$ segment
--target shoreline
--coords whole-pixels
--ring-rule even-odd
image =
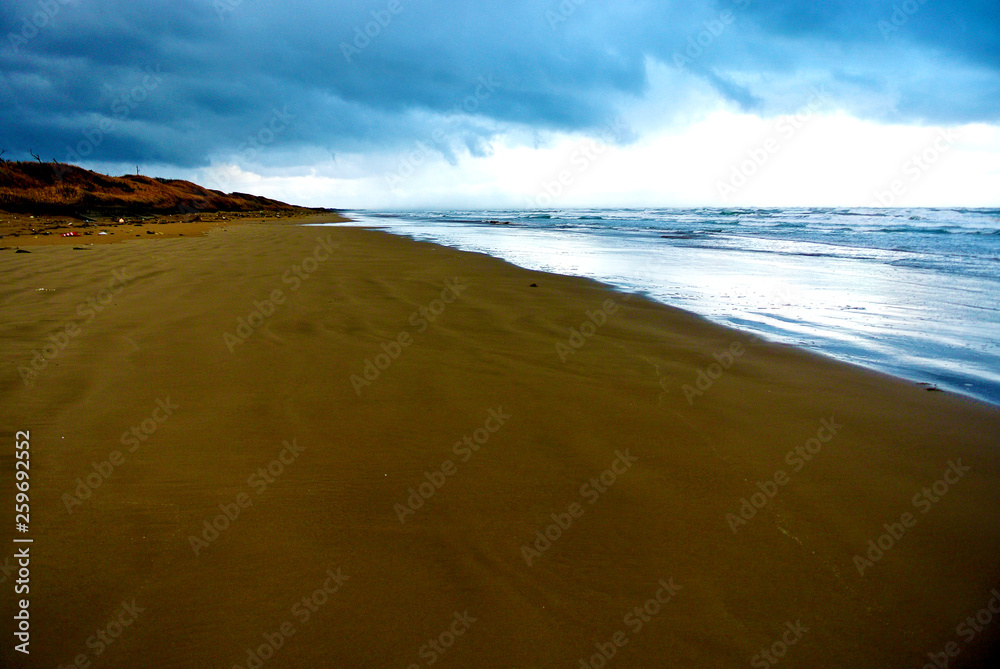
[[[869,245],[879,246],[862,231],[836,232],[852,221],[846,218],[828,221],[831,229],[819,239],[807,239],[820,233],[792,233],[789,240],[775,238],[770,228],[757,226],[757,219],[738,223],[749,229],[735,236],[726,229],[697,232],[710,217],[682,223],[653,216],[633,220],[623,210],[567,210],[553,213],[557,229],[522,212],[463,212],[456,221],[439,221],[429,213],[381,218],[368,212],[359,213],[359,223],[462,250],[485,252],[524,267],[593,278],[624,292],[640,292],[659,302],[697,313],[715,322],[921,384],[1000,406],[1000,385],[994,371],[1000,363],[993,329],[996,300],[990,298],[997,281],[976,277],[975,261],[985,250],[981,248],[968,259],[969,276],[954,278],[940,267],[935,270],[895,269],[873,260]],[[660,232],[674,228],[693,231],[664,234],[693,240],[676,243],[660,239]],[[557,245],[561,252],[555,257],[532,249]],[[963,287],[982,299],[959,300]],[[914,228],[915,245],[930,243]],[[596,230],[588,217],[606,220]],[[509,227],[496,227],[497,217],[509,222]],[[808,228],[813,221],[788,223]],[[875,219],[870,226],[887,225]]]
[[[787,650],[790,664],[805,666],[910,667],[954,641],[956,624],[985,605],[1000,581],[998,409],[970,398],[925,391],[909,382],[788,346],[758,341],[696,315],[586,279],[527,270],[498,259],[362,228],[261,224],[149,244],[108,244],[82,255],[51,245],[9,257],[0,300],[4,307],[3,425],[32,431],[35,551],[32,609],[36,657],[54,665],[96,655],[86,640],[133,598],[144,613],[105,650],[110,664],[128,667],[155,652],[165,666],[246,665],[248,651],[292,625],[268,666],[313,665],[409,666],[462,615],[463,635],[439,655],[457,666],[579,666],[615,637],[615,666],[651,666],[682,658],[691,666],[746,666],[791,628],[805,630]],[[28,387],[15,370],[61,331],[67,341]],[[975,667],[997,643],[1000,627],[985,629],[950,665]],[[627,612],[652,600],[657,610],[637,630]],[[18,660],[7,645],[0,653],[13,667]],[[78,487],[96,472],[100,485]],[[0,514],[13,527],[13,507]]]
[[[376,226],[366,226],[340,212],[331,211],[322,213],[306,210],[293,212],[269,212],[265,215],[242,212],[211,212],[204,214],[178,214],[154,216],[131,217],[127,220],[117,221],[112,217],[101,217],[92,224],[95,230],[86,232],[87,237],[61,237],[60,232],[80,230],[79,223],[62,226],[54,225],[65,221],[65,217],[3,214],[8,219],[26,218],[40,220],[42,225],[48,225],[51,234],[11,237],[0,234],[0,239],[11,239],[18,242],[20,246],[6,247],[0,246],[0,251],[18,249],[22,246],[85,245],[119,243],[146,238],[141,233],[157,235],[152,239],[170,239],[203,236],[216,229],[223,230],[234,225],[275,224],[290,225],[335,225],[346,224],[363,229],[401,236],[417,243],[427,243],[459,252],[480,253],[437,242],[417,239],[407,234],[383,230]],[[897,373],[882,370],[877,367],[840,358],[831,353],[807,349],[798,345],[774,341],[764,338],[771,343],[791,346],[820,356],[835,362],[917,385],[929,392],[947,392],[997,409],[1000,404],[954,388],[944,388]],[[711,324],[737,332],[752,339],[760,336],[741,328],[713,319],[686,308],[673,305],[640,291],[632,291],[597,279],[553,272],[546,272],[560,276],[570,276],[590,280],[607,290],[633,299],[639,297],[659,305],[680,310],[705,320]],[[526,271],[536,271],[491,254],[483,254]],[[100,230],[108,231],[106,235],[90,236]]]

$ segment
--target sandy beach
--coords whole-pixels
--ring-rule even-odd
[[[1000,409],[723,328],[694,315],[577,278],[528,271],[494,259],[364,229],[301,226],[297,220],[121,234],[125,244],[22,245],[28,254],[0,251],[4,279],[0,288],[0,421],[5,439],[0,574],[4,619],[0,665],[11,667],[738,667],[864,667],[982,666],[1000,638]],[[14,544],[15,443],[30,443],[30,544]],[[30,545],[30,656],[14,650],[18,600],[14,552]]]

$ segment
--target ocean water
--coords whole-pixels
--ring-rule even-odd
[[[349,212],[355,223],[461,249],[486,253],[528,268],[596,279],[623,290],[641,292],[656,300],[765,337],[1000,405],[1000,209],[802,209],[632,209]]]

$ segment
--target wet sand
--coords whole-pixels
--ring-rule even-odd
[[[4,438],[2,527],[14,528],[14,432],[30,431],[31,503],[30,544],[30,657],[14,651],[15,572],[3,571],[1,665],[16,667],[468,667],[922,667],[931,655],[953,651],[950,666],[979,667],[1000,635],[1000,621],[962,623],[989,606],[1000,583],[1000,409],[751,337],[586,280],[526,271],[494,259],[366,230],[263,224],[230,226],[196,238],[151,239],[89,247],[33,246],[29,255],[2,251],[0,417]],[[9,528],[0,564],[13,550]]]

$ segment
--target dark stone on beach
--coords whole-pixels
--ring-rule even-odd
[[[156,234],[155,232],[151,230],[147,230],[146,233],[149,234]]]
[[[31,252],[23,249],[19,249],[14,252],[16,253],[29,253]]]
[[[73,247],[73,250],[90,250],[89,248],[85,247]]]
[[[533,287],[537,288],[538,286],[537,284],[533,283],[532,285],[531,283],[529,287]]]

